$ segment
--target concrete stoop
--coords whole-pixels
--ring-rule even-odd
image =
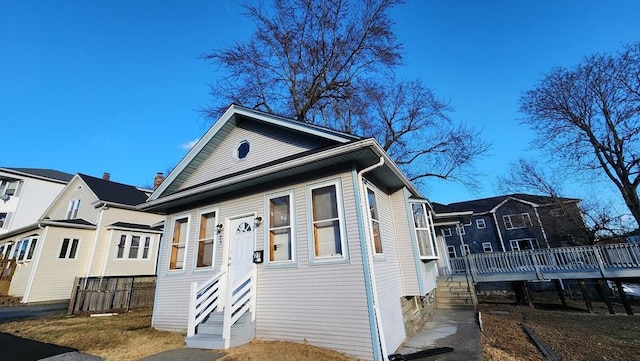
[[[476,307],[472,293],[474,291],[468,286],[466,278],[463,276],[444,276],[437,278],[436,299],[436,308],[446,310],[475,310]]]
[[[224,316],[222,312],[214,312],[209,317],[207,321],[197,326],[196,335],[186,338],[186,346],[191,348],[210,349],[215,349],[220,350],[225,349],[225,343],[223,337],[223,322]],[[230,347],[234,347],[242,345],[252,340],[255,336],[255,325],[251,320],[251,313],[248,312],[241,316],[235,324],[231,326],[231,334]]]

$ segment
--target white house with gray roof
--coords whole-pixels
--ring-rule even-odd
[[[192,347],[221,349],[247,342],[253,338],[299,342],[334,349],[362,360],[384,360],[421,326],[429,312],[435,287],[437,250],[435,243],[431,206],[374,139],[358,137],[233,105],[211,127],[140,208],[166,214],[165,229],[159,252],[156,296],[152,325],[158,329],[187,333],[187,345]]]

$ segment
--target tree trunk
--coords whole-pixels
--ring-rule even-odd
[[[640,226],[640,199],[637,191],[637,187],[630,184],[625,184],[621,190],[624,199],[626,204],[635,220],[637,225]]]

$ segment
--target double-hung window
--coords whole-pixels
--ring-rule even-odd
[[[469,254],[470,254],[470,248],[468,244],[461,244],[460,247],[461,253],[463,257]]]
[[[503,215],[503,219],[505,226],[505,228],[509,230],[514,229],[525,228],[532,225],[530,217],[528,213],[523,213],[519,214],[515,214]]]
[[[483,251],[486,253],[494,252],[493,251],[491,242],[484,242],[482,243]]]
[[[62,242],[61,249],[60,248],[59,258],[62,259],[66,258],[70,259],[74,259],[76,258],[76,254],[79,242],[79,239],[75,238],[74,239],[68,238],[64,238]]]
[[[346,241],[343,229],[344,225],[340,182],[338,180],[307,187],[307,191],[311,207],[310,217],[312,246],[313,251],[312,255],[314,260],[329,259],[342,259],[346,258]]]
[[[74,199],[69,202],[69,204],[67,212],[66,219],[74,219],[77,217],[79,208],[80,206],[81,201],[78,197],[78,199]]]
[[[117,246],[116,259],[148,259],[151,242],[151,236],[128,234],[121,234]]]
[[[199,221],[199,225],[196,267],[199,268],[214,267],[215,249],[215,239],[217,219],[217,214],[215,210],[206,210],[200,213]]]
[[[186,256],[186,248],[188,239],[189,217],[185,216],[186,217],[180,217],[175,219],[173,227],[173,232],[170,255],[169,266],[169,270],[183,270]]]
[[[427,208],[427,204],[423,202],[410,203],[412,213],[414,222],[415,237],[418,244],[419,255],[421,259],[436,259],[438,255],[436,243],[436,239],[433,233],[433,225],[429,211]]]
[[[267,204],[269,216],[267,220],[268,238],[268,244],[266,245],[268,250],[268,263],[286,263],[294,261],[295,249],[295,243],[293,239],[294,232],[293,227],[293,192],[289,191],[282,193],[275,194],[267,197]]]
[[[485,219],[479,218],[481,219],[476,219],[476,225],[477,229],[482,229],[486,228],[486,226]]]
[[[383,254],[382,243],[380,231],[380,220],[379,213],[377,207],[375,193],[371,188],[367,188],[367,201],[369,213],[371,228],[371,233],[373,245],[374,255],[379,255]]]
[[[20,181],[14,180],[16,181],[4,181],[2,185],[2,195],[13,196],[17,195],[17,190],[19,182]]]

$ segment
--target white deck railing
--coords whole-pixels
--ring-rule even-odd
[[[200,285],[195,282],[191,283],[191,289],[189,315],[188,321],[187,336],[189,337],[194,335],[197,327],[209,314],[222,306],[222,296],[226,293],[224,292],[226,281],[226,272],[219,272],[211,278]]]
[[[470,270],[475,282],[489,279],[493,280],[538,279],[560,278],[583,277],[601,278],[616,277],[640,277],[640,244],[613,244],[605,245],[571,247],[477,254],[469,254],[467,266],[462,258],[451,259],[452,270],[459,271],[463,267]]]
[[[231,339],[231,326],[234,324],[248,311],[252,313],[252,321],[255,321],[255,281],[256,273],[255,268],[247,273],[234,283],[232,287],[228,287],[225,299],[224,308],[223,338],[225,342],[225,349],[229,348]]]

